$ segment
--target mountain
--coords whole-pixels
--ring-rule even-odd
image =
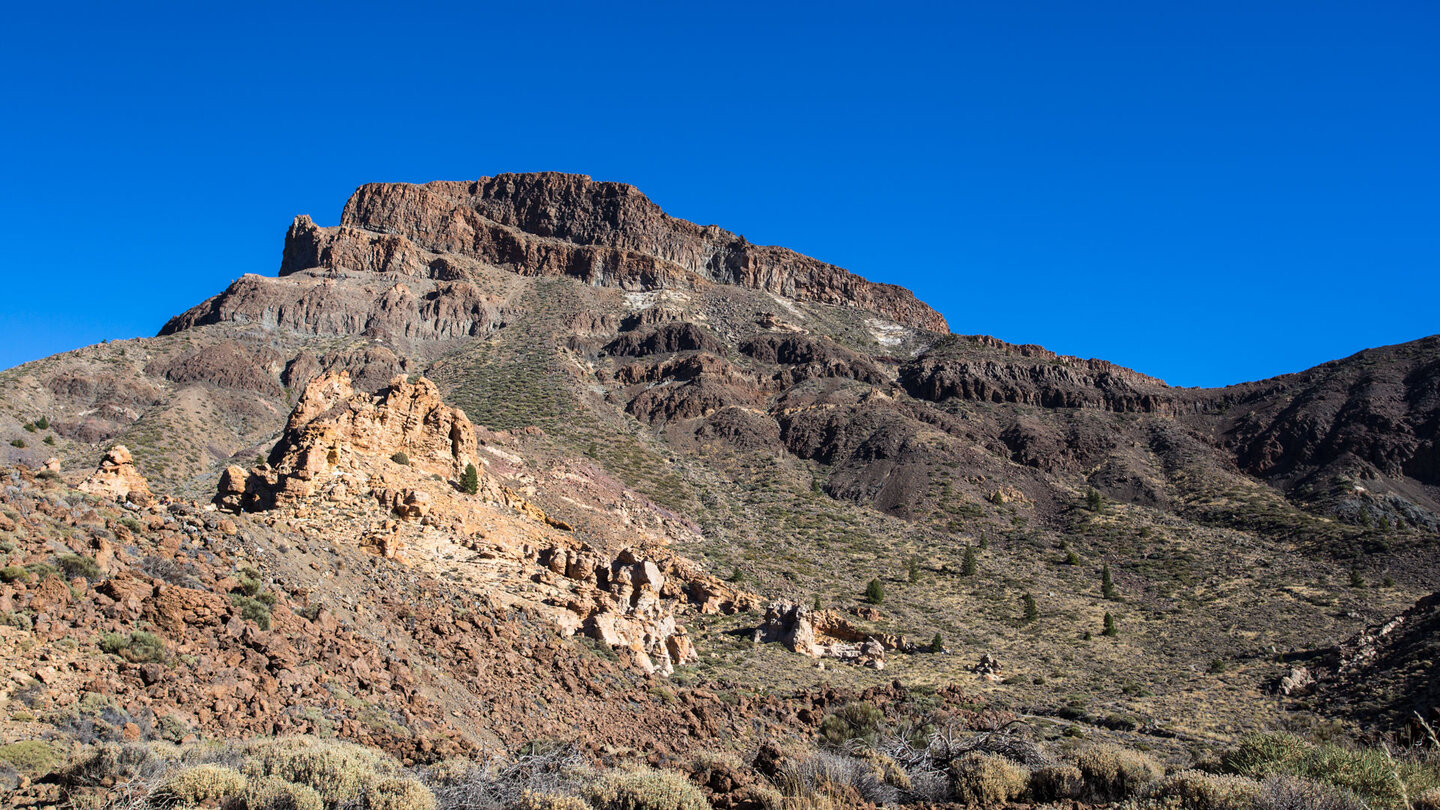
[[[171,649],[244,673],[252,660],[282,686],[298,664],[343,672],[333,689],[268,693],[254,723],[192,708],[209,681],[193,664],[178,668],[174,694],[154,694],[139,667],[121,701],[134,716],[175,716],[203,734],[318,732],[322,726],[416,762],[565,732],[595,749],[625,745],[662,758],[724,736],[810,735],[829,707],[866,695],[891,710],[931,694],[945,717],[1028,716],[1056,735],[1072,725],[1179,754],[1316,710],[1378,732],[1395,718],[1285,705],[1267,690],[1286,653],[1332,646],[1440,588],[1440,337],[1369,350],[1295,374],[1217,389],[1184,389],[1107,362],[961,334],[909,292],[781,248],[668,216],[632,186],[545,173],[358,188],[333,228],[300,215],[287,231],[279,275],[246,275],[145,339],[109,342],[38,360],[0,374],[0,439],[14,486],[5,503],[13,565],[57,565],[60,554],[96,557],[100,540],[118,550],[87,587],[124,609],[73,595],[58,620],[19,574],[0,596],[32,622],[26,633],[127,633],[135,620],[168,630]],[[93,677],[128,678],[124,656],[101,664],[42,646],[5,664],[24,679],[58,660]],[[272,595],[275,632],[241,628],[256,588]],[[147,602],[178,588],[198,620],[176,620]],[[141,504],[109,483],[119,472],[142,481],[156,497]],[[463,645],[483,629],[523,655]],[[295,637],[316,645],[342,627],[344,646],[286,652]],[[630,722],[611,705],[639,693],[644,722]],[[503,705],[508,719],[460,708]],[[117,579],[137,579],[134,604]],[[117,495],[143,529],[129,528]]]

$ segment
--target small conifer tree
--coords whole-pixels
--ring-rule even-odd
[[[1091,512],[1100,512],[1103,504],[1102,497],[1098,491],[1092,487],[1087,489],[1085,496],[1086,506]]]
[[[939,653],[943,651],[943,639],[940,633],[938,631],[931,640],[929,648],[930,652],[935,653]]]
[[[985,530],[980,530],[978,537],[978,546],[980,550],[988,550],[988,540]]]
[[[467,494],[474,495],[478,493],[479,480],[478,475],[478,471],[474,464],[470,463],[466,467],[460,479],[460,487]]]
[[[978,570],[978,564],[973,547],[967,545],[965,551],[962,563],[961,575],[965,576],[974,576]]]
[[[813,604],[813,611],[819,611],[823,610],[823,607],[821,598],[818,594],[814,597]]]
[[[1102,635],[1110,637],[1118,636],[1118,630],[1113,616],[1109,612],[1105,612],[1103,620],[1103,628]]]
[[[1038,607],[1035,600],[1029,592],[1023,594],[1021,602],[1022,606],[1024,620],[1027,624],[1038,619],[1039,615]]]
[[[1359,588],[1364,587],[1365,583],[1364,579],[1358,570],[1352,568],[1349,573],[1349,585],[1353,588]]]
[[[865,600],[873,604],[879,604],[883,602],[884,596],[884,590],[883,585],[878,578],[873,578],[867,586],[864,596]]]
[[[1102,594],[1104,599],[1113,601],[1118,599],[1118,592],[1113,582],[1110,569],[1107,562],[1102,569]]]
[[[914,584],[919,582],[920,576],[920,572],[918,560],[911,558],[908,564],[908,571],[907,578],[909,583]]]

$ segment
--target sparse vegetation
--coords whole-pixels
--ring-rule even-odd
[[[865,601],[877,605],[883,603],[885,596],[885,591],[882,583],[879,578],[873,578],[867,586],[864,595]]]

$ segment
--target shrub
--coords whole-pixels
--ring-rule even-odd
[[[26,442],[22,439],[17,438],[10,442],[11,446],[22,449],[26,447]]]
[[[255,622],[260,629],[268,631],[271,627],[271,616],[270,607],[265,601],[239,593],[231,593],[231,600],[235,607],[239,608],[242,618]]]
[[[46,774],[53,770],[61,758],[61,752],[49,743],[39,740],[27,740],[0,746],[0,762],[8,763],[17,771],[30,776],[38,776]]]
[[[1102,635],[1109,637],[1113,637],[1118,635],[1118,628],[1112,614],[1105,612],[1103,619],[1103,626]]]
[[[103,577],[103,571],[97,562],[92,557],[75,554],[67,554],[57,557],[57,563],[60,569],[70,578],[82,577],[91,581]]]
[[[1041,768],[1032,773],[1031,788],[1037,799],[1041,801],[1056,801],[1081,798],[1084,791],[1084,777],[1079,769],[1070,765],[1057,765]]]
[[[1039,616],[1038,607],[1035,600],[1031,594],[1027,592],[1023,595],[1021,600],[1022,604],[1023,620],[1027,623],[1037,620]]]
[[[55,437],[52,435],[47,435],[43,440],[44,444],[51,446],[55,445]]]
[[[30,578],[30,572],[24,567],[16,565],[9,565],[0,570],[0,582],[8,583],[19,580],[27,582]]]
[[[1110,745],[1094,745],[1077,752],[1075,764],[1084,778],[1086,796],[1101,801],[1117,801],[1133,795],[1141,788],[1163,775],[1164,768],[1153,759],[1141,753]]]
[[[218,802],[224,799],[237,796],[244,791],[247,781],[243,775],[230,768],[212,764],[202,764],[179,772],[168,778],[159,789],[157,797],[168,803],[173,803],[183,806],[191,806],[208,802]]]
[[[1118,599],[1119,595],[1113,581],[1110,569],[1108,563],[1103,565],[1102,570],[1102,595],[1104,599],[1113,601]]]
[[[865,600],[873,604],[879,604],[883,602],[884,598],[884,590],[883,585],[878,578],[873,578],[867,586],[864,596]]]
[[[941,634],[937,632],[932,639],[929,645],[929,651],[932,653],[938,653],[943,652],[944,648],[943,639]]]
[[[820,728],[820,735],[823,742],[837,747],[853,739],[873,739],[883,718],[881,710],[872,704],[861,701],[854,701],[843,705],[837,711],[823,718]]]
[[[1258,806],[1261,810],[1368,810],[1365,804],[1351,792],[1330,785],[1284,775],[1272,775],[1260,783],[1261,796]],[[1416,804],[1414,810],[1432,810]]]
[[[1007,803],[1023,796],[1028,787],[1030,774],[1027,769],[999,755],[972,751],[951,762],[949,770],[952,794],[957,801],[983,806],[989,806]]]
[[[249,779],[247,785],[236,804],[236,810],[324,810],[324,804],[319,794],[311,787],[288,782],[277,777],[268,776]]]
[[[577,797],[536,793],[532,791],[527,790],[522,793],[516,810],[590,810],[589,806],[583,801]]]
[[[1440,787],[1428,789],[1416,797],[1415,797],[1412,803],[1413,810],[1440,810]]]
[[[99,647],[103,652],[116,655],[132,663],[147,663],[162,662],[166,660],[167,655],[163,640],[154,634],[144,631],[135,631],[128,634],[118,633],[106,633],[100,638]]]
[[[1253,779],[1239,776],[1210,774],[1195,770],[1185,770],[1161,778],[1148,785],[1144,792],[1144,798],[1158,801],[1168,808],[1179,806],[1183,810],[1252,810],[1260,800],[1262,793],[1260,784]]]
[[[368,787],[384,776],[393,775],[397,769],[383,760],[379,753],[350,744],[299,738],[268,741],[253,749],[253,756],[246,766],[246,773],[253,776],[273,776],[292,783],[311,787],[328,807],[358,802]]]
[[[638,768],[631,770],[610,772],[582,789],[582,796],[597,810],[711,810],[701,791],[676,772]]]
[[[470,463],[466,467],[460,478],[460,488],[467,494],[474,495],[478,493],[479,481],[478,472],[474,464]]]
[[[411,779],[391,778],[376,783],[365,792],[366,804],[369,810],[434,810],[436,804],[434,795],[427,787]]]
[[[402,451],[394,453],[391,457],[392,461],[397,464],[408,466],[410,462],[407,454]]]

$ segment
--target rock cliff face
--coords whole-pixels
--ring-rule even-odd
[[[911,327],[942,333],[949,331],[943,318],[902,288],[869,282],[851,273],[782,248],[749,244],[741,237],[714,226],[701,226],[668,216],[637,189],[621,183],[597,182],[580,175],[540,173],[500,175],[470,183],[374,184],[361,187],[346,205],[341,225],[406,237],[429,249],[472,257],[528,275],[567,275],[593,283],[638,290],[695,285],[699,279],[762,290],[800,300],[862,308]],[[286,267],[297,267],[310,261],[308,256],[290,259],[287,251]]]

